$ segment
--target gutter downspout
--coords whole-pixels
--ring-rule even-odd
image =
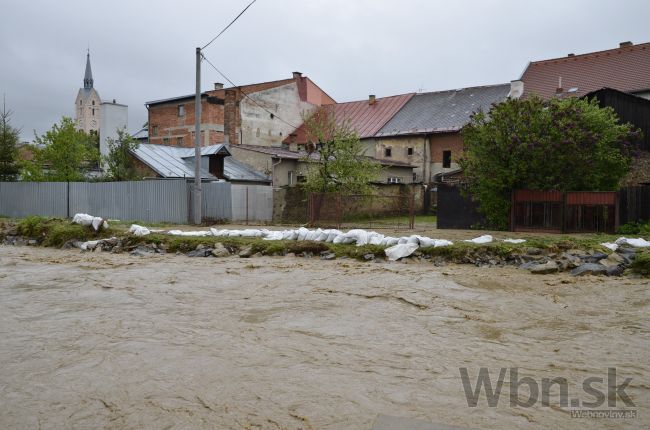
[[[273,163],[272,161],[272,178],[271,184],[274,189],[275,185],[275,167],[282,163],[282,158],[279,158],[279,160],[277,163]]]

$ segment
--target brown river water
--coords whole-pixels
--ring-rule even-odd
[[[641,279],[589,277],[573,278],[565,274],[538,276],[513,268],[480,268],[457,265],[437,267],[429,263],[363,263],[350,260],[327,261],[285,257],[206,259],[171,255],[146,257],[35,248],[0,247],[0,429],[189,429],[371,429],[379,414],[478,429],[615,428],[646,428],[650,427],[650,282]],[[550,406],[510,407],[508,375],[497,407],[489,407],[483,395],[475,408],[468,406],[458,368],[468,368],[473,388],[481,366],[490,369],[494,386],[500,368],[518,367],[520,377],[567,379],[571,397],[594,400],[580,390],[585,377],[607,377],[607,367],[616,367],[619,383],[627,377],[632,379],[625,391],[635,405],[636,419],[572,418],[568,407],[558,406],[558,390],[551,390]],[[520,389],[520,399],[527,399],[526,390]]]

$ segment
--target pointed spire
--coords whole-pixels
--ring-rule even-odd
[[[87,59],[84,78],[84,88],[87,89],[92,89],[93,87],[93,80],[89,54],[89,48],[87,54]]]

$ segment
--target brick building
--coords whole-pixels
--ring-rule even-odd
[[[335,101],[307,77],[298,72],[294,72],[292,78],[223,89],[223,84],[216,83],[214,89],[201,93],[201,141],[203,146],[225,143],[232,145],[243,144],[266,146],[281,146],[282,140],[302,122],[302,118],[318,107],[335,103]],[[195,105],[194,94],[179,97],[147,102],[149,131],[149,143],[182,147],[192,147],[194,143],[194,131]]]

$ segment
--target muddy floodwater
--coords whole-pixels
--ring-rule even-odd
[[[285,257],[204,259],[170,255],[146,257],[19,247],[0,247],[0,429],[190,429],[371,429],[379,414],[478,429],[646,428],[650,426],[650,286],[647,280],[628,278],[534,276],[514,268],[480,268],[456,265],[437,267],[429,263],[363,263],[350,260],[325,261]],[[617,368],[618,382],[632,378],[625,391],[635,405],[636,419],[572,418],[568,407],[559,406],[559,389],[551,390],[550,406],[513,407],[509,405],[510,376],[506,376],[498,407],[489,407],[483,394],[476,407],[468,407],[458,368],[467,367],[473,387],[480,368],[489,368],[495,385],[500,368],[516,367],[521,378],[567,378],[570,396],[590,401],[595,399],[580,390],[586,377],[607,377],[607,367]],[[526,388],[520,390],[521,399],[527,398]]]

